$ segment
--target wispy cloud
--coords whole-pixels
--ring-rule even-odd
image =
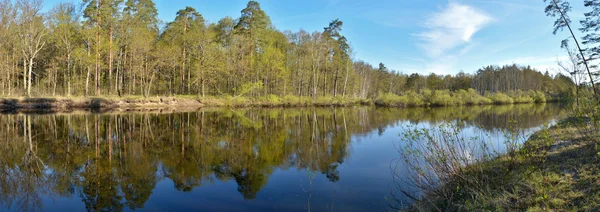
[[[451,2],[443,10],[430,14],[426,19],[423,25],[426,29],[425,31],[415,35],[422,41],[421,46],[427,55],[433,58],[435,58],[443,55],[449,51],[470,42],[475,33],[476,33],[491,22],[493,18],[481,11],[473,7],[453,2]]]

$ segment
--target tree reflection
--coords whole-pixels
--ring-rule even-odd
[[[518,127],[536,127],[563,112],[552,105],[511,105],[498,107],[489,106],[477,107],[427,109],[423,108],[403,109],[359,107],[355,108],[251,109],[219,109],[196,112],[163,114],[115,113],[110,114],[50,115],[0,115],[0,205],[9,208],[20,207],[21,211],[42,208],[41,196],[80,197],[89,211],[120,211],[125,208],[136,209],[144,207],[157,183],[164,179],[172,181],[176,190],[184,192],[192,191],[197,187],[217,181],[235,181],[242,196],[246,199],[254,199],[266,185],[274,170],[295,168],[321,174],[333,183],[344,177],[338,169],[349,156],[350,141],[356,136],[368,135],[373,132],[383,133],[385,129],[405,120],[415,123],[426,122],[432,123],[457,120],[468,126],[477,126],[489,130],[508,127],[507,120],[519,120]]]

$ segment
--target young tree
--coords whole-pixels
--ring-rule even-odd
[[[191,7],[186,7],[186,8],[178,11],[175,20],[167,25],[165,32],[163,34],[162,39],[165,39],[169,42],[179,47],[181,52],[180,82],[180,94],[185,94],[186,76],[186,71],[188,76],[188,83],[191,83],[190,79],[191,75],[189,64],[191,51],[193,43],[196,38],[194,36],[198,35],[205,27],[204,19],[201,14]],[[188,84],[188,89],[192,85]]]
[[[86,7],[83,14],[87,20],[86,22],[89,28],[93,28],[95,32],[96,38],[94,47],[95,55],[95,94],[100,96],[101,76],[101,71],[103,64],[101,63],[102,51],[104,48],[102,45],[102,40],[108,38],[109,42],[107,51],[108,55],[109,87],[110,86],[113,66],[113,49],[114,31],[117,21],[120,16],[119,11],[123,0],[83,0]]]
[[[67,89],[66,93],[69,97],[71,94],[71,79],[73,62],[72,61],[72,56],[76,47],[80,41],[80,36],[79,32],[80,26],[78,20],[80,16],[77,10],[77,6],[72,3],[60,3],[51,10],[51,22],[53,26],[53,32],[52,37],[54,38],[57,45],[62,51],[65,56],[65,80]],[[59,60],[64,58],[61,57]]]
[[[237,85],[238,76],[236,77],[233,69],[234,63],[238,62],[235,56],[236,55],[234,51],[236,49],[234,44],[237,40],[236,35],[234,35],[235,20],[230,17],[226,17],[218,21],[216,25],[212,27],[216,37],[214,42],[221,47],[224,52],[225,60],[224,66],[222,68],[219,75],[223,77],[227,81],[221,85],[225,87],[222,90],[229,94],[233,94],[233,90]]]
[[[15,33],[16,26],[15,19],[17,12],[15,5],[13,4],[11,0],[1,0],[0,3],[0,58],[3,62],[0,66],[0,79],[2,79],[2,94],[4,95],[6,91],[9,96],[12,94],[13,75],[16,70],[16,59],[18,45],[15,39],[16,31]]]
[[[125,58],[129,58],[128,67],[131,83],[128,83],[135,94],[135,85],[140,84],[140,93],[148,96],[152,87],[151,83],[154,79],[155,72],[154,65],[156,65],[152,51],[155,50],[159,31],[158,26],[157,10],[154,3],[149,0],[128,0],[123,11],[123,17],[120,23],[120,28],[119,32],[122,51],[126,53]],[[120,96],[118,76],[120,71],[117,68],[117,73],[115,89]]]

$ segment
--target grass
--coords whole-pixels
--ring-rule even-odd
[[[433,191],[428,192],[427,196],[405,210],[410,211],[520,211],[600,211],[600,156],[598,144],[583,138],[573,126],[572,120],[561,121],[555,126],[541,131],[531,136],[521,149],[500,157],[480,163],[470,165],[463,169],[448,182]],[[433,195],[440,193],[450,194],[451,198]]]

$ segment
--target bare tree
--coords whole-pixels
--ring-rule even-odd
[[[575,84],[576,90],[576,101],[579,106],[579,95],[580,85],[584,83],[586,75],[584,68],[581,63],[580,64],[581,59],[575,49],[568,48],[568,46],[564,49],[566,49],[568,56],[566,61],[557,60],[557,63],[560,68],[560,70],[568,74],[572,79]]]
[[[27,93],[28,97],[31,97],[32,71],[33,72],[34,61],[47,42],[45,39],[48,31],[44,24],[44,18],[41,12],[42,6],[42,0],[18,0],[17,5],[19,16],[18,21],[19,31],[18,31],[22,45],[21,46],[25,62],[24,66],[27,66],[27,73],[25,73]]]

